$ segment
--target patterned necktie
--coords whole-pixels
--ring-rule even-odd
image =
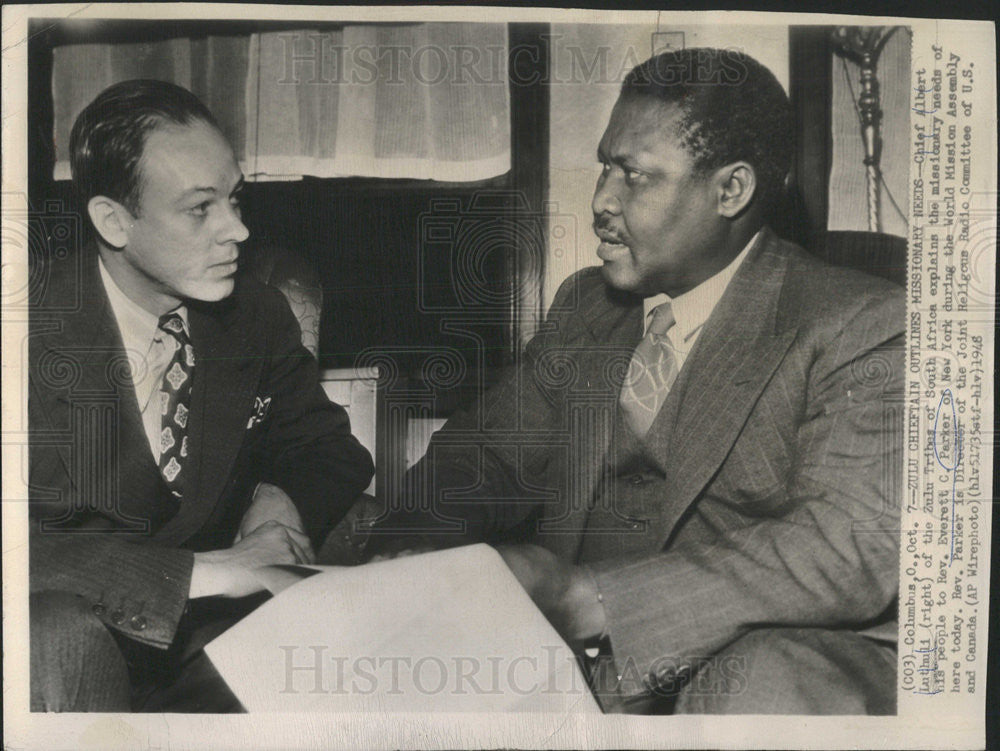
[[[161,425],[159,469],[168,487],[176,498],[181,498],[184,477],[183,468],[188,455],[187,429],[195,362],[194,351],[180,315],[174,312],[163,315],[159,321],[159,329],[165,332],[164,343],[169,348],[173,348],[173,355],[164,374],[159,393],[161,417]]]
[[[651,320],[646,333],[634,351],[627,376],[620,395],[620,404],[627,424],[640,438],[647,434],[654,420],[678,374],[677,358],[665,334],[675,321],[669,302],[653,308]]]

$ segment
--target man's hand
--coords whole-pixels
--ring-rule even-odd
[[[404,538],[395,538],[376,553],[368,558],[366,562],[377,562],[418,555],[434,551],[439,549],[420,536],[408,536]]]
[[[367,562],[373,563],[401,558],[433,552],[434,548],[428,547],[423,547],[419,548],[405,548],[388,552],[384,552],[376,554],[370,557]]]
[[[533,545],[497,546],[499,553],[537,606],[545,615],[572,649],[579,651],[585,641],[601,636],[606,625],[606,616],[603,605],[598,599],[599,592],[593,579],[582,567],[573,566],[563,561],[546,549]]]
[[[304,528],[300,515],[291,498],[280,488],[271,484],[262,482],[257,485],[251,505],[241,521],[234,543],[236,544],[266,523],[274,521],[305,537]],[[309,563],[315,562],[315,555],[309,540],[305,539],[305,543],[302,547],[306,557],[302,562]]]
[[[242,597],[260,591],[265,588],[254,573],[254,569],[269,565],[307,563],[313,558],[308,538],[303,534],[272,520],[263,523],[229,549],[195,554],[189,594],[189,599],[215,595],[230,597]]]

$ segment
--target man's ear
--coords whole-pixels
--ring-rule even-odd
[[[105,196],[95,196],[88,201],[87,210],[94,227],[107,245],[116,249],[122,249],[128,242],[129,230],[132,225],[133,218],[130,212],[120,203]]]
[[[752,166],[748,162],[740,161],[729,164],[717,170],[716,177],[719,188],[719,200],[718,207],[720,215],[727,218],[734,218],[744,211],[751,201],[756,191],[756,176]]]

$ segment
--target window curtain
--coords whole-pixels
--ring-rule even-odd
[[[53,83],[56,179],[69,179],[68,144],[70,130],[78,112],[104,88],[120,80],[144,77],[172,81],[193,91],[212,111],[235,150],[244,172],[252,179],[296,179],[304,176],[410,178],[461,182],[488,179],[510,170],[510,110],[507,69],[507,29],[505,24],[432,23],[404,25],[349,25],[331,30],[286,30],[239,36],[209,36],[142,43],[65,45],[54,49]]]

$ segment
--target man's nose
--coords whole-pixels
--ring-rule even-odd
[[[599,178],[597,184],[592,201],[592,210],[595,217],[605,213],[616,215],[621,214],[621,204],[614,190],[615,181],[611,176]]]
[[[225,224],[221,230],[219,241],[221,244],[230,243],[240,243],[245,241],[249,236],[249,230],[242,221],[240,212],[238,208],[234,206],[229,206]]]

